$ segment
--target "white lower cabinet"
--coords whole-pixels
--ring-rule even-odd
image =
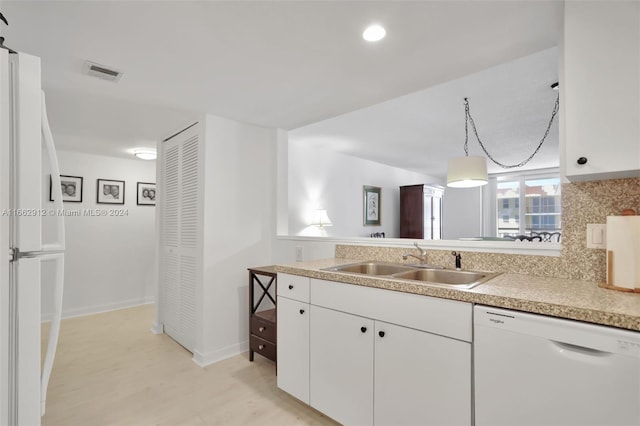
[[[335,420],[346,425],[373,425],[373,406],[374,320],[312,305],[311,309],[310,340],[310,405]]]
[[[309,405],[344,425],[471,425],[471,305],[467,303],[312,279],[310,288],[309,345]],[[278,376],[286,369],[284,354],[290,347],[283,343],[280,299],[278,299]],[[279,376],[278,386],[289,392],[282,384]],[[454,338],[445,337],[441,334],[451,334]],[[293,365],[304,361],[297,358]],[[299,350],[300,357],[304,357],[303,351]]]
[[[375,346],[374,424],[387,426],[414,425],[471,425],[471,344],[469,343],[397,325],[376,321],[374,338]]]
[[[277,361],[278,365],[277,376],[277,386],[305,403],[309,404],[309,304],[307,303],[278,296],[277,301]]]
[[[344,425],[471,425],[471,378],[470,344],[441,336],[312,305],[310,331],[310,405]]]

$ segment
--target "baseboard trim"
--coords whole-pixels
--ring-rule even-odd
[[[249,342],[247,340],[230,346],[205,353],[194,350],[192,359],[198,366],[203,367],[223,360],[248,351],[249,347]]]
[[[163,334],[164,332],[164,327],[163,323],[159,323],[154,321],[151,328],[151,332],[154,334]]]
[[[62,318],[65,319],[91,315],[101,313],[150,304],[155,303],[154,297],[146,297],[148,298],[136,299],[132,299],[124,301],[99,305],[90,306],[63,311]],[[41,322],[50,322],[53,317],[53,313],[42,314]]]

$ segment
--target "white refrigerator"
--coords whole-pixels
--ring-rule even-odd
[[[0,425],[39,425],[44,411],[47,387],[56,349],[61,316],[64,267],[64,222],[59,170],[54,146],[47,120],[43,93],[41,89],[40,58],[20,53],[12,53],[0,48],[0,242],[5,254],[0,264]],[[41,269],[45,262],[52,262],[55,267],[47,267],[56,277],[46,277],[48,282],[55,282],[53,306],[54,310],[45,357],[41,358]],[[48,161],[51,172],[54,206],[43,205],[43,181],[49,177],[43,175],[43,160]],[[42,244],[42,218],[55,215],[56,241],[49,244]]]

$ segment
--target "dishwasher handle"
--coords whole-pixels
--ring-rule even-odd
[[[591,357],[605,357],[613,355],[612,353],[600,350],[577,345],[567,343],[554,340],[549,341],[562,353],[573,354]]]

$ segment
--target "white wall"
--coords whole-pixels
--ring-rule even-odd
[[[443,239],[450,240],[466,237],[478,237],[483,236],[483,218],[482,187],[472,188],[451,188],[447,187],[444,192],[443,205]]]
[[[202,330],[203,337],[194,354],[194,360],[204,365],[248,349],[248,275],[247,268],[267,265],[273,262],[273,249],[276,232],[276,186],[277,178],[276,163],[278,130],[271,128],[265,128],[208,115],[205,120],[206,126],[204,208],[204,282]]]
[[[322,151],[316,148],[311,150],[305,147],[303,142],[289,141],[288,156],[288,177],[289,235],[320,236],[317,229],[308,225],[313,211],[320,208],[326,209],[333,223],[332,227],[325,228],[325,235],[330,236],[357,237],[366,237],[375,232],[384,232],[387,238],[399,237],[399,186],[426,183],[441,183],[437,178],[330,151]],[[381,226],[363,226],[363,185],[381,187]]]
[[[152,301],[155,291],[155,206],[137,206],[136,196],[137,182],[155,182],[155,161],[147,161],[91,155],[74,152],[57,151],[61,175],[83,176],[83,199],[82,203],[64,202],[64,210],[84,213],[86,209],[100,209],[107,212],[111,210],[124,212],[126,216],[94,216],[66,217],[66,244],[63,316],[79,315],[130,306]],[[96,204],[97,178],[125,181],[125,205]],[[43,268],[42,311],[43,319],[51,318],[52,274],[47,264]],[[50,177],[47,165],[43,177],[43,208],[53,208],[53,203],[49,201]],[[51,218],[44,218],[43,223],[43,242],[52,241],[55,231]]]
[[[307,239],[296,240],[294,236],[293,238],[282,237],[275,242],[274,247],[273,264],[279,264],[294,263],[296,260],[296,247],[301,247],[303,251],[303,261],[329,258],[333,258],[335,254],[335,248],[337,241],[329,238]]]

